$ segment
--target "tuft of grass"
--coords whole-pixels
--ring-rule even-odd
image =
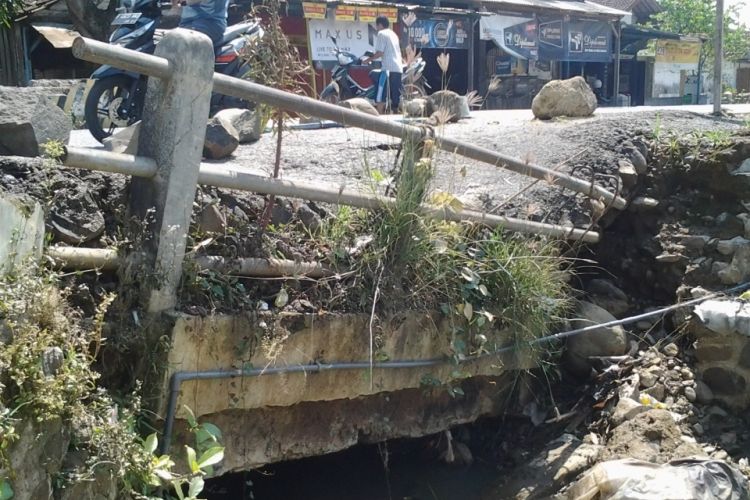
[[[349,287],[350,301],[365,312],[408,309],[440,310],[451,323],[453,354],[458,358],[512,344],[522,347],[532,340],[548,333],[567,306],[568,289],[566,271],[568,264],[558,253],[554,243],[540,238],[515,237],[500,230],[470,223],[447,222],[426,217],[421,213],[421,205],[427,200],[440,203],[443,210],[460,209],[460,202],[446,193],[433,193],[430,188],[433,173],[432,160],[421,156],[421,148],[405,143],[394,199],[378,209],[369,211],[346,209],[326,224],[323,236],[334,249],[352,249],[358,241],[369,241],[356,252],[333,251],[334,264],[351,270],[356,287]],[[375,296],[379,296],[377,308],[373,307]]]

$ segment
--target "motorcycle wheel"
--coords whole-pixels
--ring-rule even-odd
[[[85,120],[88,130],[97,141],[101,142],[112,134],[116,128],[126,127],[141,119],[142,111],[142,97],[130,95],[133,84],[133,79],[125,75],[114,75],[97,80],[90,90],[86,100],[84,112]],[[139,82],[136,87],[136,93],[143,92],[143,82]]]

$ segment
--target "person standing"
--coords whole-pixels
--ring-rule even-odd
[[[172,3],[175,8],[178,4],[183,4],[179,27],[189,29],[203,33],[207,35],[215,46],[219,43],[223,36],[227,26],[227,17],[229,0],[188,0],[184,1],[176,0],[172,0]]]
[[[382,69],[377,87],[376,102],[379,112],[383,113],[386,107],[386,103],[390,101],[390,110],[397,113],[399,109],[402,81],[403,66],[399,39],[395,32],[390,29],[390,20],[384,16],[377,16],[376,21],[376,28],[378,32],[375,42],[375,54],[365,59],[362,63],[367,64],[373,60],[382,59]]]

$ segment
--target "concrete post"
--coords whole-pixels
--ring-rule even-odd
[[[138,155],[153,158],[157,165],[157,174],[151,179],[133,178],[130,202],[131,214],[145,218],[152,209],[154,215],[151,228],[151,241],[147,242],[145,259],[146,275],[138,278],[142,303],[152,314],[175,307],[177,289],[181,275],[187,237],[195,195],[210,104],[214,57],[212,44],[207,36],[193,31],[177,29],[169,32],[158,45],[155,54],[168,60],[172,74],[170,79],[149,78],[138,148]]]
[[[716,26],[714,36],[714,61],[713,108],[713,115],[721,115],[722,83],[723,38],[724,34],[724,4],[723,0],[716,0]]]

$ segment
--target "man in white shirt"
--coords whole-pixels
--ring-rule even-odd
[[[401,82],[403,67],[401,52],[398,36],[389,28],[390,23],[387,17],[381,15],[375,19],[378,32],[375,42],[375,54],[363,60],[364,65],[373,60],[382,59],[382,69],[377,89],[376,102],[379,112],[384,112],[387,102],[390,101],[390,110],[397,113],[399,108],[402,83]]]

